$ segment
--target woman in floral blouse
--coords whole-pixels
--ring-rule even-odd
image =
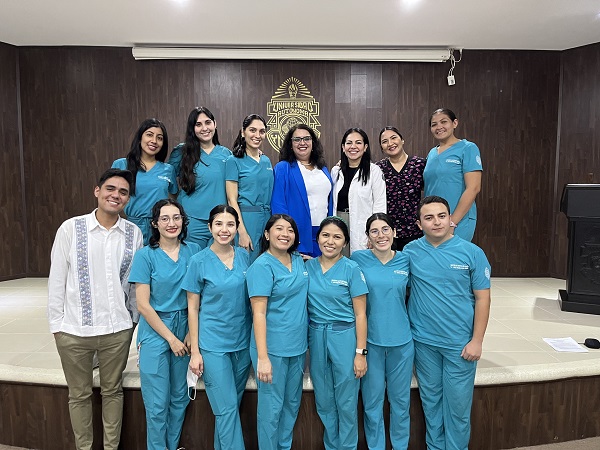
[[[416,223],[417,217],[417,208],[420,200],[423,187],[423,173],[427,159],[416,156],[409,156],[404,150],[404,140],[398,129],[392,126],[386,126],[381,131],[379,135],[380,148],[387,157],[376,163],[382,170],[386,183],[387,213],[393,221],[397,233],[394,242],[396,249],[401,251],[407,243],[423,236]]]

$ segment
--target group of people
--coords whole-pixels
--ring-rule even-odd
[[[307,348],[317,411],[325,428],[324,443],[327,449],[357,448],[357,402],[360,389],[364,407],[364,427],[369,448],[385,448],[383,405],[386,388],[391,408],[390,437],[394,448],[408,447],[410,386],[414,365],[426,419],[428,448],[467,449],[474,374],[489,314],[490,267],[482,250],[470,242],[476,223],[475,198],[481,186],[481,159],[476,145],[453,135],[459,121],[451,110],[436,110],[430,118],[431,132],[439,142],[426,159],[406,155],[402,134],[394,127],[384,127],[378,138],[386,158],[372,164],[368,136],[360,127],[347,130],[341,141],[340,162],[328,171],[323,148],[314,130],[301,123],[287,131],[276,167],[261,150],[268,126],[259,114],[246,116],[231,151],[220,145],[215,117],[206,107],[198,107],[188,117],[185,141],[175,147],[167,161],[168,139],[166,127],[156,119],[144,120],[135,135],[129,153],[101,176],[95,189],[99,207],[88,215],[69,219],[59,228],[52,251],[49,284],[49,319],[69,388],[69,407],[77,449],[92,449],[91,404],[93,357],[98,357],[103,408],[104,449],[118,448],[123,400],[121,381],[134,325],[138,323],[137,344],[142,395],[146,411],[148,449],[177,450],[189,397],[188,380],[191,374],[202,377],[215,420],[214,448],[244,449],[239,407],[252,365],[258,388],[257,432],[260,449],[290,448],[301,398]]]

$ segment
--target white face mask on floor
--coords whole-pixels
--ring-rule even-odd
[[[188,398],[189,396],[190,400],[195,400],[196,396],[196,389],[198,380],[198,376],[191,371],[191,368],[188,367],[187,376],[188,394]],[[193,389],[193,396],[190,395],[190,390]]]

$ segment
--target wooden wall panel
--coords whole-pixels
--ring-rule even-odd
[[[25,208],[23,202],[24,196],[21,175],[21,153],[19,139],[18,95],[19,97],[17,76],[18,68],[18,48],[11,45],[0,43],[0,230],[2,230],[2,238],[0,244],[0,280],[22,277],[26,275]]]
[[[597,407],[600,400],[600,376],[533,383],[475,387],[471,418],[472,430],[469,450],[493,450],[568,441],[600,435],[600,413]],[[28,385],[0,381],[0,443],[44,450],[61,450],[74,447],[68,410],[68,393],[66,387],[58,386]],[[198,390],[196,401],[191,402],[187,410],[180,444],[186,448],[200,450],[213,448],[214,417],[205,393]],[[146,448],[145,410],[139,389],[125,389],[123,427],[120,449],[141,450]],[[323,448],[322,439],[323,428],[316,412],[313,392],[306,391],[303,395],[298,418],[294,429],[293,448],[300,450],[319,450]],[[240,412],[246,447],[250,450],[257,448],[256,419],[257,392],[249,390],[244,395]],[[425,426],[422,408],[417,389],[411,389],[411,411],[410,450],[425,450]],[[99,438],[102,434],[100,389],[95,389],[92,398],[94,410],[94,432]],[[359,450],[366,449],[362,420],[362,406],[359,400]],[[389,404],[385,403],[385,421],[389,424]],[[102,449],[100,439],[95,439],[94,449]]]
[[[450,87],[445,83],[449,64],[268,61],[134,61],[128,48],[19,48],[21,59],[25,171],[28,182],[26,187],[30,237],[30,275],[45,275],[49,267],[48,255],[55,230],[65,218],[91,210],[94,206],[93,188],[95,179],[114,159],[125,155],[133,132],[144,118],[155,115],[166,123],[173,146],[182,139],[189,110],[195,105],[205,105],[215,113],[222,145],[231,146],[243,118],[250,113],[266,114],[266,105],[280,84],[292,75],[302,81],[320,104],[321,136],[329,166],[339,161],[341,135],[350,126],[364,127],[371,139],[374,160],[382,157],[377,140],[380,128],[389,124],[398,126],[404,135],[408,152],[424,156],[435,143],[428,129],[429,112],[441,105],[455,110],[461,120],[457,134],[480,145],[485,168],[482,191],[478,200],[480,218],[475,240],[488,253],[495,275],[547,275],[549,270],[554,156],[558,110],[559,54],[555,52],[511,51],[467,51],[455,71],[457,85]],[[278,153],[266,144],[264,152],[277,163]]]
[[[560,197],[564,185],[568,183],[600,183],[600,43],[566,51],[561,54],[562,78],[562,101],[559,151],[558,156],[558,168],[552,205],[553,211],[553,251],[551,261],[550,273],[558,277],[566,277],[568,249],[567,222],[565,215],[559,212]]]

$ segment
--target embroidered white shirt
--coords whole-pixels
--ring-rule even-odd
[[[95,336],[115,333],[132,327],[132,318],[136,323],[139,317],[135,296],[135,286],[127,281],[134,253],[142,246],[143,240],[141,231],[136,225],[120,217],[114,226],[109,229],[105,228],[96,220],[95,210],[90,214],[69,219],[62,224],[57,232],[51,254],[51,265],[48,283],[48,310],[49,328],[52,333],[61,331],[78,336]]]

